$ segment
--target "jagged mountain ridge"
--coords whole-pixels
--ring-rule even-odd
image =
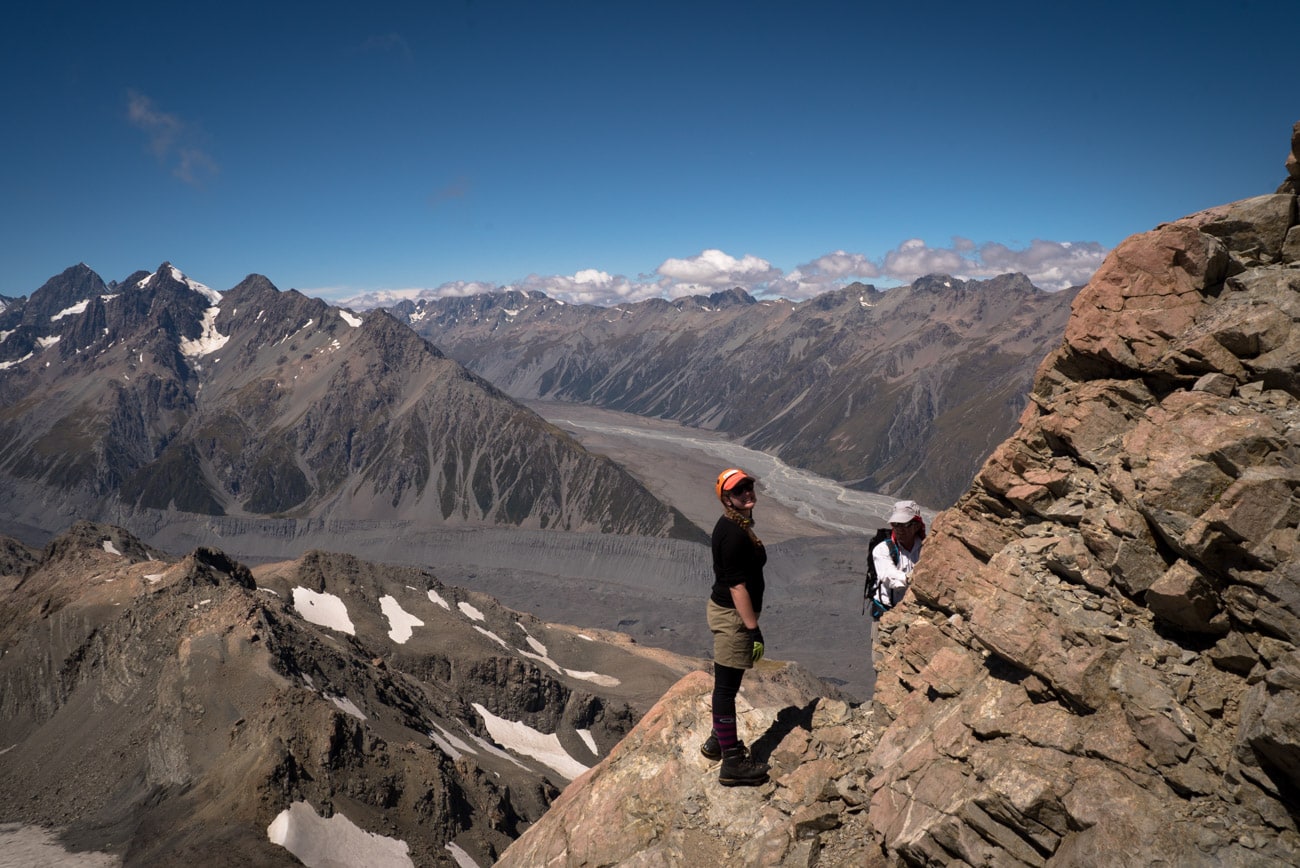
[[[1213,208],[1132,237],[1116,248],[1078,298],[1062,343],[1043,361],[1019,428],[984,464],[966,495],[934,521],[908,598],[880,622],[877,690],[872,706],[854,709],[825,704],[757,708],[759,758],[773,761],[773,780],[748,799],[717,786],[702,786],[694,745],[706,733],[707,680],[684,678],[605,761],[565,790],[553,809],[506,851],[501,865],[574,864],[684,864],[700,852],[716,861],[735,853],[755,866],[1008,865],[1280,865],[1300,862],[1300,351],[1300,126],[1295,124],[1286,181],[1276,193]],[[632,803],[638,824],[601,823]],[[594,818],[585,837],[566,834],[580,818]]]
[[[84,265],[74,266],[0,315],[0,473],[11,483],[3,510],[11,524],[50,531],[77,517],[114,519],[129,524],[134,513],[338,518],[613,532],[697,537],[699,532],[612,462],[586,452],[572,439],[449,359],[382,311],[359,317],[252,275],[226,293],[215,293],[166,263],[153,273],[138,272],[120,284],[107,285]]]
[[[1035,289],[1023,275],[1006,275],[987,281],[964,281],[937,274],[886,292],[858,283],[796,305],[784,300],[759,302],[740,289],[670,301],[658,299],[608,308],[560,303],[536,291],[400,302],[390,310],[444,351],[517,398],[577,402],[719,430],[790,463],[867,490],[902,494],[939,507],[952,503],[992,448],[1013,429],[1038,360],[1060,337],[1075,290],[1051,294]]]
[[[485,866],[546,809],[565,781],[609,751],[660,693],[699,662],[640,648],[615,634],[561,627],[505,609],[486,596],[443,585],[426,570],[392,567],[319,551],[251,571],[212,548],[172,560],[119,528],[82,522],[50,542],[18,577],[6,573],[0,613],[0,820],[52,827],[68,848],[110,851],[129,866],[183,863],[238,865],[299,864],[268,838],[268,828],[282,813],[304,803],[321,816],[341,815],[367,831],[406,843],[417,865],[456,864],[448,844]]]

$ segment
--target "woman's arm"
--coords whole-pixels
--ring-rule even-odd
[[[755,629],[758,625],[758,616],[754,610],[751,598],[747,588],[744,584],[730,586],[730,591],[735,608],[747,629]]]

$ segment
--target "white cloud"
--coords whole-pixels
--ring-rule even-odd
[[[305,294],[324,299],[338,299],[330,304],[362,311],[392,305],[404,300],[415,301],[424,298],[460,297],[501,292],[515,287],[476,281],[453,281],[434,287],[381,289],[358,292],[350,287],[322,287],[300,290]]]
[[[963,259],[959,253],[950,249],[928,247],[922,239],[909,239],[885,255],[882,269],[883,275],[904,283],[908,283],[927,274],[943,273],[955,275],[962,270]]]
[[[1052,291],[1086,283],[1101,264],[1109,250],[1096,242],[1059,242],[1036,239],[1024,250],[1015,250],[1001,243],[989,242],[979,245],[968,239],[954,236],[951,247],[931,247],[919,239],[910,239],[884,256],[882,276],[905,284],[927,274],[944,273],[963,279],[987,279],[1003,274],[1017,272],[1026,274],[1032,283],[1041,289]]]
[[[797,267],[784,277],[771,283],[769,287],[769,294],[796,300],[807,299],[836,288],[854,280],[878,278],[881,274],[879,267],[863,254],[836,250]]]
[[[408,63],[412,61],[414,56],[409,44],[404,37],[397,33],[389,32],[389,33],[369,35],[355,51],[362,54],[391,54]]]
[[[170,167],[173,175],[188,184],[199,186],[205,177],[216,175],[220,171],[217,162],[199,145],[204,137],[196,126],[183,120],[177,115],[159,110],[148,96],[130,90],[128,94],[127,117],[131,124],[148,135],[150,149],[162,164]]]
[[[662,295],[661,289],[657,284],[631,280],[621,275],[612,275],[596,269],[584,269],[571,276],[541,276],[534,274],[508,288],[523,291],[540,291],[551,297],[570,303],[608,306],[639,301]]]
[[[1026,250],[1016,251],[997,243],[988,243],[979,248],[980,259],[988,269],[986,273],[992,275],[1018,271],[1027,274],[1035,285],[1045,289],[1061,289],[1086,283],[1102,262],[1109,251],[1097,242],[1058,242],[1035,239]]]
[[[718,249],[706,249],[696,256],[683,259],[669,258],[658,267],[657,273],[677,283],[716,289],[764,284],[779,277],[781,272],[766,260],[749,254],[737,259]]]
[[[674,299],[692,295],[703,295],[738,287],[756,296],[804,300],[858,281],[878,281],[887,286],[909,283],[925,275],[942,273],[965,280],[984,279],[1011,272],[1023,272],[1040,289],[1057,290],[1086,283],[1109,251],[1096,242],[1063,242],[1036,240],[1021,251],[997,242],[977,243],[967,238],[953,237],[950,246],[935,247],[918,238],[908,239],[878,258],[841,249],[828,252],[785,272],[765,259],[748,254],[738,258],[713,247],[691,257],[666,259],[652,274],[631,278],[594,268],[582,269],[571,275],[531,275],[506,285],[472,281],[451,281],[434,288],[377,290],[350,296],[334,303],[358,310],[390,305],[404,299],[418,300],[515,291],[538,291],[561,302],[609,307],[656,298]],[[325,299],[339,296],[342,290],[309,291]]]

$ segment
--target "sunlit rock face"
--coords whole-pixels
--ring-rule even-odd
[[[1118,247],[1076,300],[1063,345],[1043,362],[1018,432],[996,450],[956,507],[938,517],[914,583],[915,601],[886,627],[874,710],[884,730],[870,761],[871,821],[884,848],[909,863],[997,858],[1011,864],[1291,864],[1300,852],[1295,813],[1300,784],[1300,562],[1297,558],[1300,475],[1300,268],[1295,194],[1282,192],[1214,208],[1130,238]]]

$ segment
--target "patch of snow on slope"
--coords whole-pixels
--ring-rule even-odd
[[[87,308],[89,303],[89,299],[85,299],[51,316],[50,319],[53,322],[70,315],[79,314],[83,313]]]
[[[445,846],[447,850],[451,853],[453,859],[459,868],[481,868],[478,864],[468,853],[453,842],[447,842]]]
[[[548,666],[554,670],[575,678],[587,680],[600,685],[609,687],[618,686],[621,682],[617,678],[593,672],[566,669],[562,667],[550,657],[547,647],[529,633],[522,623],[517,622],[517,626],[525,633],[527,642],[537,653],[532,653],[520,649],[519,653],[524,657],[536,660]]]
[[[42,866],[57,866],[61,868],[117,868],[122,865],[122,859],[107,853],[88,851],[68,852],[50,830],[16,823],[2,823],[0,827],[0,865],[29,867]]]
[[[337,707],[344,712],[361,720],[367,720],[366,715],[349,699],[345,696],[337,696],[326,693],[324,696]]]
[[[368,832],[358,827],[339,812],[327,819],[317,815],[315,810],[307,801],[297,801],[280,813],[266,829],[270,842],[285,848],[309,868],[415,868],[409,854],[409,846],[403,841]]]
[[[499,636],[493,632],[474,624],[474,629],[501,645],[503,647],[508,649],[510,646]]]
[[[477,752],[465,742],[437,723],[432,723],[433,726],[439,733],[429,732],[429,737],[448,755],[454,760],[458,759],[464,754],[472,754]]]
[[[205,313],[202,323],[202,331],[199,337],[193,340],[185,339],[180,342],[180,349],[183,355],[193,358],[204,356],[221,349],[229,340],[229,336],[220,334],[216,328],[215,322],[220,311],[220,307],[209,307]]]
[[[20,364],[32,358],[33,354],[29,352],[28,354],[16,360],[0,362],[0,370],[2,370],[10,368]]]
[[[521,722],[510,721],[496,716],[480,704],[474,702],[473,707],[483,719],[489,733],[495,741],[516,752],[534,758],[571,780],[588,771],[589,767],[577,761],[563,749],[556,734],[545,734]]]
[[[485,752],[503,759],[526,771],[530,771],[527,767],[516,758],[477,735],[471,734],[471,739],[482,748]]]
[[[183,283],[191,290],[203,296],[209,301],[210,305],[216,305],[220,303],[221,299],[221,295],[216,291],[203,284],[189,278],[174,266],[170,266],[170,272],[172,277],[179,282]]]
[[[332,594],[315,592],[300,586],[293,589],[293,599],[295,608],[304,619],[311,623],[337,630],[355,636],[355,628],[349,617],[346,606],[340,598]]]
[[[412,628],[416,626],[424,626],[424,622],[415,616],[403,610],[397,600],[393,596],[386,595],[380,599],[381,610],[388,619],[390,624],[389,637],[399,644],[405,644],[412,636]]]

